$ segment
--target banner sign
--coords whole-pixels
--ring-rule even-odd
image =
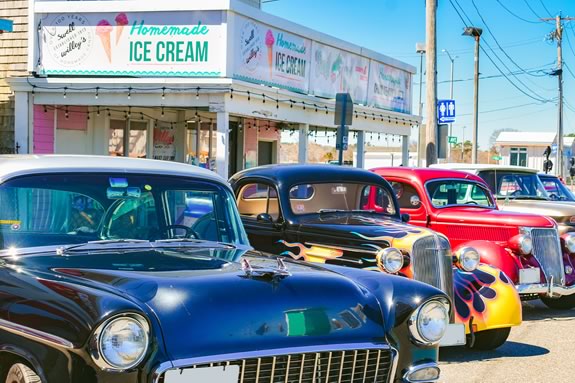
[[[41,66],[40,74],[49,75],[158,76],[220,77],[225,75],[225,28],[222,24],[222,13],[215,11],[192,11],[182,12],[102,13],[43,15],[40,62]]]
[[[310,93],[320,97],[335,98],[337,93],[350,93],[351,97],[355,103],[367,105],[367,94],[369,70],[369,59],[329,46],[318,43],[314,41],[312,45],[312,62],[310,84]]]
[[[411,113],[412,95],[412,81],[410,73],[380,62],[371,60],[368,99],[368,105],[375,107],[402,113]]]
[[[246,81],[279,87],[297,92],[307,93],[310,65],[311,41],[302,37],[280,30],[241,16],[235,16],[235,33],[229,37],[235,40],[234,78]]]

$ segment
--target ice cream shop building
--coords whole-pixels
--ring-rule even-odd
[[[298,160],[306,163],[310,132],[335,135],[334,113],[336,92],[349,92],[355,105],[354,121],[350,129],[357,142],[357,165],[362,166],[366,134],[385,134],[403,138],[405,153],[411,129],[419,123],[419,117],[411,114],[413,67],[388,57],[265,13],[248,0],[130,1],[63,1],[38,0],[29,2],[29,39],[28,76],[8,80],[15,95],[15,141],[19,153],[73,153],[143,157],[185,162],[211,168],[224,176],[246,167],[279,161],[279,138],[287,133],[299,142]]]

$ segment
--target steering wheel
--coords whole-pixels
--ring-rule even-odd
[[[466,202],[464,203],[466,204],[470,204],[477,205],[479,204],[475,201],[468,201]]]
[[[554,193],[550,193],[549,196],[550,199],[554,201],[557,201],[562,199],[558,196],[558,195]]]
[[[182,229],[186,232],[183,238],[189,238],[200,239],[200,237],[198,233],[193,229],[187,226],[183,225],[175,224],[171,224],[173,225],[167,225],[165,229],[165,233],[169,234],[170,230],[178,229]]]

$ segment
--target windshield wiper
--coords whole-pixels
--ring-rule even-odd
[[[122,238],[124,239],[109,239],[103,240],[89,241],[85,243],[74,245],[59,247],[56,251],[58,255],[64,255],[71,251],[79,249],[87,246],[94,245],[122,244],[126,244],[127,243],[131,244],[142,243],[150,243],[146,240],[132,239],[128,239]]]
[[[164,244],[181,243],[208,244],[214,244],[214,243],[224,247],[236,248],[236,246],[232,244],[223,242],[206,240],[193,238],[174,238],[170,239],[164,239],[156,240],[154,243]]]
[[[317,211],[319,214],[340,213],[375,213],[375,210],[369,209],[353,209],[349,210],[339,209],[321,209]]]

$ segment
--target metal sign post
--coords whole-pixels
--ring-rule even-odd
[[[349,93],[338,93],[336,96],[336,104],[334,124],[338,126],[336,144],[336,148],[339,152],[338,159],[339,166],[343,165],[343,152],[348,149],[348,144],[349,126],[352,125],[353,115],[353,102]]]

